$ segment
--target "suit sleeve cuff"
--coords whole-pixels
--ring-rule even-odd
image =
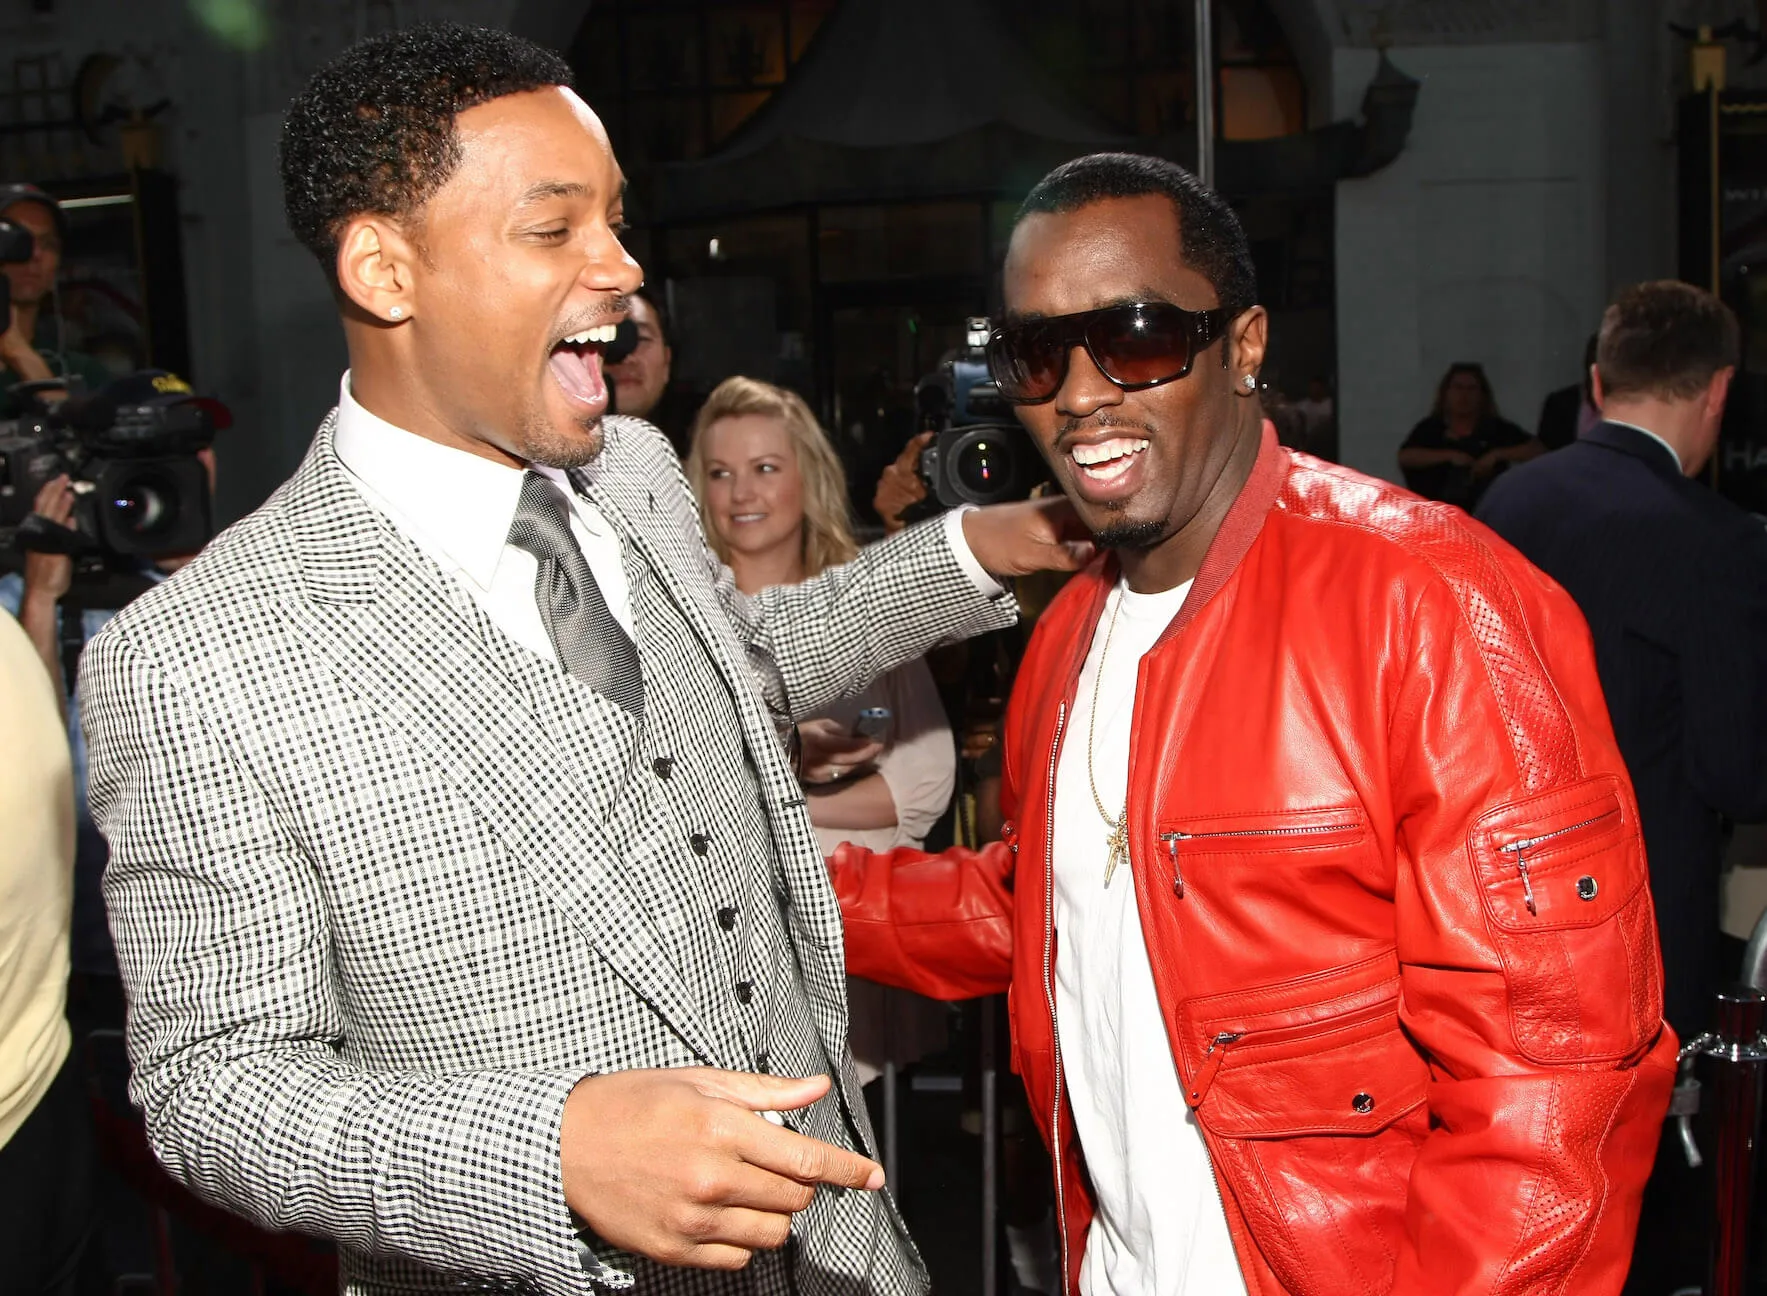
[[[974,505],[964,505],[949,510],[943,517],[950,548],[960,568],[971,581],[980,595],[988,599],[996,598],[1005,592],[1005,587],[984,570],[969,546],[962,524],[963,515],[978,507]]]

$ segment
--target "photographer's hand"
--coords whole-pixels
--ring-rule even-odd
[[[56,377],[49,365],[31,344],[20,328],[16,307],[9,307],[7,329],[0,336],[0,361],[16,375],[18,381],[40,381]]]
[[[74,561],[67,555],[30,551],[25,556],[23,570],[23,589],[19,618],[56,686],[57,697],[65,703],[58,640],[58,603],[71,587]],[[33,503],[33,512],[61,526],[71,526],[75,496],[67,475],[62,474],[45,483],[38,492]]]
[[[978,564],[993,576],[1007,578],[1043,571],[1077,571],[1094,557],[1097,548],[1067,499],[1060,495],[1017,503],[995,505],[969,510],[962,517],[964,535]]]
[[[912,437],[897,458],[883,470],[875,490],[872,503],[888,534],[894,534],[905,526],[901,516],[905,510],[926,497],[927,488],[919,473],[920,456],[936,437],[936,432],[927,431]]]

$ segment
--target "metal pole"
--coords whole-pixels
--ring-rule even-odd
[[[1715,1227],[1712,1242],[1706,1296],[1744,1296],[1747,1269],[1748,1233],[1759,1124],[1763,1070],[1767,1067],[1767,1038],[1761,1033],[1767,1017],[1767,995],[1750,987],[1734,986],[1717,994],[1717,1030],[1712,1036],[1702,1037],[1700,1050],[1711,1063],[1713,1104],[1716,1126],[1714,1164]]]
[[[983,1155],[982,1230],[982,1296],[996,1296],[999,1291],[998,1243],[999,1187],[999,1124],[997,1094],[997,1023],[998,997],[988,997],[979,1001],[982,1017],[981,1042],[981,1086]]]
[[[1215,169],[1215,69],[1212,18],[1212,0],[1194,0],[1195,67],[1196,97],[1197,160],[1196,173],[1205,185],[1213,186]]]
[[[898,1138],[899,1124],[898,1065],[893,1059],[884,1063],[882,1073],[884,1089],[884,1139],[883,1153],[886,1178],[899,1203],[901,1197],[901,1186],[898,1179]]]

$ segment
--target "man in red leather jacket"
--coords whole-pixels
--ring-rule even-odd
[[[1634,800],[1609,724],[1583,619],[1563,591],[1465,513],[1280,447],[1262,428],[1255,392],[1267,334],[1243,233],[1227,205],[1177,166],[1131,155],[1096,155],[1059,167],[1026,199],[1005,262],[1006,323],[990,341],[990,368],[1107,555],[1069,584],[1040,620],[1018,675],[1004,735],[1005,840],[979,852],[839,852],[831,862],[852,973],[948,999],[1009,990],[1015,1062],[1053,1156],[1065,1292],[1110,1293],[1606,1293],[1619,1291],[1674,1074],[1676,1041],[1661,1019],[1661,969]]]

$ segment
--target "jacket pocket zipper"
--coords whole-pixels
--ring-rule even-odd
[[[1617,814],[1617,810],[1609,809],[1589,819],[1525,839],[1507,844],[1499,848],[1503,852],[1512,853],[1523,888],[1525,906],[1530,914],[1537,916],[1537,905],[1531,883],[1530,862],[1527,856],[1528,851],[1565,835],[1593,826]]]
[[[1203,1066],[1195,1082],[1186,1092],[1187,1103],[1193,1110],[1199,1106],[1209,1090],[1230,1046],[1243,1037],[1242,1033],[1222,1031],[1213,1037],[1206,1049]]]
[[[1185,894],[1185,887],[1180,864],[1178,843],[1182,841],[1263,837],[1300,836],[1342,831],[1356,825],[1341,823],[1319,824],[1189,833],[1176,830],[1159,833],[1159,839],[1166,843],[1172,868],[1174,894],[1181,899]]]

